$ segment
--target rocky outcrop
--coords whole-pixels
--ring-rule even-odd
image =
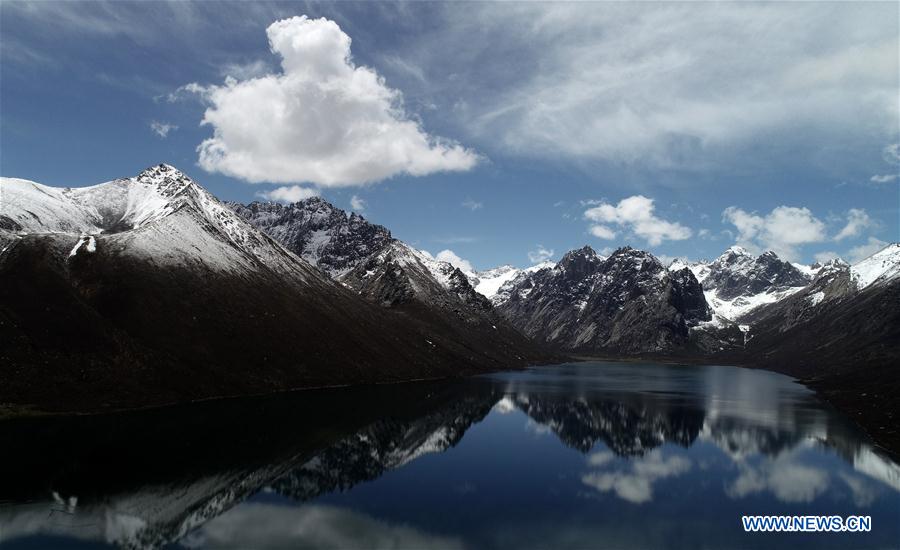
[[[509,299],[499,307],[501,313],[527,335],[564,349],[586,353],[663,353],[683,348],[689,340],[689,328],[711,317],[700,285],[689,269],[671,273],[651,254],[628,247],[617,250],[607,258],[600,257],[589,246],[567,253],[554,268],[537,271],[519,282],[511,290]]]

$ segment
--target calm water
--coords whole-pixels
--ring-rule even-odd
[[[106,546],[196,548],[632,548],[900,548],[900,466],[875,451],[863,433],[804,388],[779,374],[725,367],[685,367],[648,364],[582,363],[492,375],[466,381],[313,392],[210,403],[120,415],[0,422],[0,446],[4,454],[0,482],[0,548],[101,548]],[[741,514],[872,515],[873,532],[862,534],[744,534],[739,523]]]

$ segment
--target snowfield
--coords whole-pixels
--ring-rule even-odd
[[[896,278],[900,273],[900,243],[892,243],[880,251],[851,266],[851,275],[856,282],[859,290],[864,289],[874,283],[881,281],[887,281]]]
[[[195,182],[172,166],[162,164],[143,171],[137,176],[81,188],[56,188],[23,179],[0,178],[0,221],[16,235],[49,234],[72,238],[71,259],[84,251],[93,252],[108,244],[116,244],[111,249],[121,250],[123,254],[152,259],[159,263],[184,266],[196,265],[199,250],[204,251],[202,262],[215,270],[242,272],[257,270],[262,266],[308,278],[311,268],[247,223]]]

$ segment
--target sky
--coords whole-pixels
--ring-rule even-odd
[[[479,269],[559,259],[567,250],[587,245],[604,254],[624,244],[647,250],[662,258],[710,259],[736,243],[755,253],[771,249],[787,260],[806,263],[838,256],[853,262],[900,238],[900,7],[899,3],[509,3],[17,2],[0,2],[0,174],[58,186],[84,186],[129,176],[160,162],[173,164],[224,201],[295,200],[317,195],[389,228],[393,235],[419,248]]]

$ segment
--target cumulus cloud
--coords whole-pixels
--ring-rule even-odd
[[[184,88],[199,93],[209,103],[201,124],[213,127],[213,136],[198,145],[200,167],[210,172],[218,172],[251,182],[310,183],[325,187],[357,185],[376,182],[400,174],[420,176],[442,171],[470,170],[479,159],[475,153],[454,142],[427,134],[418,122],[408,117],[403,108],[401,91],[390,88],[372,68],[355,65],[351,58],[351,38],[333,21],[300,16],[274,22],[266,30],[272,52],[281,57],[281,72],[240,80],[230,75],[222,86]]]
[[[734,206],[724,209],[722,217],[723,221],[734,225],[738,232],[737,243],[752,251],[771,250],[788,261],[796,261],[798,257],[798,247],[805,244],[824,241],[826,237],[826,225],[816,218],[807,208],[784,206],[778,206],[765,216],[748,212]]]
[[[153,132],[161,138],[165,139],[171,131],[177,130],[179,126],[172,124],[163,122],[155,121],[150,122],[150,127]]]
[[[594,225],[589,228],[590,233],[594,236],[601,239],[610,240],[614,239],[618,234],[612,229],[606,226],[600,225]]]
[[[869,237],[865,243],[850,249],[847,254],[847,260],[851,263],[855,263],[867,258],[868,257],[884,248],[888,243],[877,238],[873,237]]]
[[[547,249],[542,245],[538,244],[535,250],[529,251],[528,254],[529,261],[533,264],[536,264],[548,261],[554,256],[555,252],[553,249]]]
[[[844,239],[858,236],[866,229],[873,227],[875,223],[868,215],[864,209],[853,208],[848,211],[848,219],[847,223],[838,233],[835,237],[835,240],[839,241]]]
[[[293,186],[283,186],[270,191],[257,193],[257,196],[273,201],[280,202],[292,203],[316,196],[319,194],[317,190],[310,188],[295,185]]]
[[[788,455],[756,466],[744,463],[739,464],[740,474],[726,489],[726,493],[730,498],[741,499],[753,494],[769,491],[780,501],[790,503],[807,503],[812,501],[825,491],[829,484],[828,474],[822,469],[797,463],[794,456]]]
[[[603,202],[585,211],[584,215],[589,221],[598,222],[590,227],[590,232],[595,236],[605,239],[613,239],[617,233],[607,224],[613,224],[624,228],[639,237],[644,239],[652,246],[657,246],[665,240],[683,240],[689,238],[692,234],[690,229],[676,222],[670,222],[657,217],[654,213],[654,200],[641,195],[635,195],[622,200],[616,205]]]
[[[449,263],[464,272],[474,272],[475,270],[470,262],[460,257],[454,252],[448,249],[446,249],[439,252],[435,257],[435,259]]]
[[[351,198],[350,203],[352,210],[359,212],[365,211],[366,206],[366,201],[358,196],[354,194]]]
[[[482,202],[475,201],[471,199],[468,199],[461,203],[460,205],[473,211],[481,209],[484,206]]]
[[[623,471],[597,471],[582,475],[581,482],[601,492],[613,491],[619,498],[635,504],[640,504],[652,500],[653,496],[652,488],[655,481],[662,479],[679,476],[690,470],[691,466],[691,461],[685,457],[674,455],[664,458],[661,452],[657,449],[640,458],[631,459],[630,469]],[[611,461],[611,457],[595,454],[588,458],[590,464],[594,466],[603,466]]]

